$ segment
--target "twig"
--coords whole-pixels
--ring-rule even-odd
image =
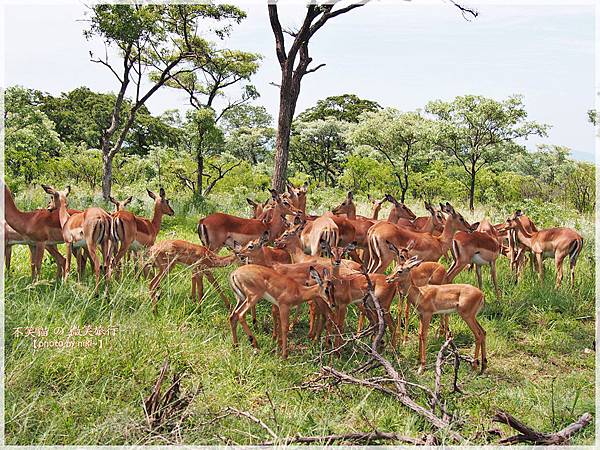
[[[369,443],[373,441],[389,440],[402,442],[414,445],[423,445],[427,444],[424,440],[407,436],[401,435],[397,433],[383,432],[376,430],[370,432],[360,432],[345,434],[337,434],[318,436],[297,436],[284,439],[280,441],[271,441],[258,444],[261,446],[286,445],[301,443],[307,444],[312,443],[322,442],[326,445],[339,441],[346,442],[360,442]]]
[[[260,426],[275,440],[279,439],[273,430],[260,419],[248,412],[239,410],[232,407],[228,407],[224,410],[230,412],[238,416],[244,417],[254,422]]]
[[[442,366],[444,361],[444,353],[447,348],[452,344],[452,336],[445,341],[445,342],[440,349],[437,356],[435,370],[435,386],[432,400],[431,404],[431,408],[432,412],[435,412],[435,408],[440,399],[441,385],[442,370]]]

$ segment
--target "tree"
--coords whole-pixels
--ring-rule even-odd
[[[575,169],[566,181],[567,191],[572,200],[574,205],[579,212],[593,212],[595,208],[595,198],[596,194],[595,187],[596,186],[595,179],[596,176],[594,164],[578,161]]]
[[[253,74],[258,70],[259,62],[262,57],[258,54],[228,49],[219,50],[212,44],[207,44],[205,53],[199,58],[194,58],[194,64],[200,69],[198,73],[194,72],[180,73],[166,83],[170,87],[183,90],[188,94],[190,105],[198,111],[213,110],[214,127],[227,111],[240,106],[259,96],[254,86],[250,84],[243,86],[241,94],[237,99],[228,101],[218,114],[215,111],[215,99],[224,96],[223,90],[242,81],[248,81]],[[196,178],[193,184],[197,196],[203,195],[204,161],[203,147],[199,144],[196,148],[195,158],[197,163]],[[198,134],[209,130],[204,127],[197,127]],[[200,134],[195,141],[200,144],[205,140]]]
[[[275,190],[282,192],[285,186],[291,128],[297,102],[300,92],[302,78],[307,74],[312,73],[326,64],[322,64],[309,68],[312,59],[309,55],[309,40],[331,19],[337,17],[366,4],[370,0],[360,0],[342,7],[336,8],[340,0],[314,1],[309,2],[302,24],[298,30],[283,30],[279,18],[276,0],[269,2],[268,9],[270,23],[275,39],[276,54],[281,68],[280,97],[275,146],[275,160],[272,185]],[[449,1],[459,9],[465,18],[469,16],[475,17],[479,14],[474,10],[464,7],[455,1]],[[289,35],[293,39],[287,53],[284,33]]]
[[[307,109],[298,115],[297,120],[306,122],[314,120],[325,119],[329,117],[348,122],[357,123],[361,114],[365,112],[374,112],[381,109],[381,106],[376,102],[369,100],[362,99],[353,94],[345,94],[341,95],[328,97],[317,102],[316,106]]]
[[[588,121],[594,125],[595,127],[598,123],[598,114],[596,110],[594,109],[589,109],[587,113],[588,117]]]
[[[222,126],[226,135],[226,150],[230,153],[238,158],[246,160],[250,162],[254,165],[265,160],[272,147],[273,140],[275,132],[272,126],[272,117],[264,107],[247,104],[243,104],[228,110],[222,115]]]
[[[6,165],[9,172],[16,177],[23,177],[26,183],[31,183],[43,173],[44,163],[49,161],[52,157],[58,156],[63,145],[53,123],[40,108],[36,100],[40,92],[16,86],[8,88],[5,93],[5,109],[4,113],[5,127],[5,137]]]
[[[102,145],[102,133],[110,125],[112,113],[116,98],[114,94],[97,93],[86,87],[80,87],[56,97],[48,94],[40,94],[38,99],[41,109],[54,123],[62,141],[66,144],[79,145],[82,141],[90,148],[100,149]],[[179,138],[178,130],[159,118],[152,116],[145,106],[142,106],[137,113],[133,124],[122,145],[123,149],[129,154],[146,155],[151,147],[163,145],[176,146]],[[131,111],[131,102],[126,99],[122,102],[120,116],[126,116]]]
[[[292,162],[300,166],[304,172],[310,175],[313,179],[323,181],[326,186],[335,186],[337,179],[341,174],[347,151],[347,146],[344,137],[348,129],[348,123],[337,120],[332,117],[326,119],[307,122],[298,121],[294,123],[294,132],[290,146],[290,153]]]
[[[199,68],[192,65],[183,66],[181,63],[201,60],[206,53],[207,45],[206,40],[198,36],[201,20],[218,22],[213,31],[219,38],[227,35],[231,29],[230,21],[239,23],[245,16],[244,12],[234,6],[224,4],[182,5],[111,5],[101,4],[91,8],[90,28],[83,33],[88,39],[99,37],[104,41],[107,48],[105,57],[96,57],[90,52],[93,62],[103,65],[110,70],[119,83],[109,126],[102,131],[103,175],[102,191],[105,201],[110,196],[112,179],[112,162],[116,153],[120,151],[139,111],[153,94],[177,75],[193,72]],[[122,114],[122,109],[130,84],[134,86],[131,107],[127,114]],[[118,49],[120,59],[119,63],[111,63],[108,56],[108,46]],[[151,86],[144,91],[142,83],[146,75],[150,75]],[[220,21],[227,22],[219,26]]]
[[[499,161],[505,161],[524,151],[524,146],[516,141],[521,138],[526,138],[531,135],[545,136],[548,126],[531,121],[526,122],[527,114],[521,96],[512,96],[502,102],[476,95],[457,96],[451,103],[439,100],[428,103],[426,110],[438,119],[435,142],[438,147],[454,157],[461,165],[468,177],[469,207],[473,212],[477,174],[483,167]]]
[[[351,131],[349,137],[351,142],[355,145],[364,145],[372,148],[381,154],[389,165],[400,186],[401,194],[401,202],[404,202],[409,188],[409,176],[413,166],[416,162],[418,156],[422,153],[432,129],[431,122],[423,117],[419,112],[401,112],[391,108],[376,112],[368,112],[362,115],[360,121]]]

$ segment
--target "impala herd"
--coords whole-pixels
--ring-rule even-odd
[[[518,210],[503,223],[495,225],[486,220],[471,225],[447,202],[438,208],[426,202],[427,216],[418,217],[405,205],[388,194],[382,199],[371,199],[373,210],[371,217],[358,216],[351,192],[339,206],[320,216],[306,214],[307,183],[299,187],[288,184],[286,194],[271,191],[269,200],[261,204],[249,199],[254,218],[243,218],[221,213],[211,214],[199,220],[197,232],[203,246],[178,239],[156,242],[164,215],[175,215],[163,188],[157,194],[148,190],[155,207],[151,219],[142,218],[125,209],[132,197],[122,201],[109,198],[116,208],[112,215],[97,206],[80,211],[67,208],[70,188],[60,191],[48,186],[42,186],[51,197],[48,208],[25,212],[19,210],[6,185],[4,236],[6,269],[10,271],[11,249],[16,243],[30,246],[32,278],[39,277],[44,251],[48,251],[57,264],[57,276],[66,279],[70,271],[71,257],[75,255],[80,278],[89,259],[94,270],[97,292],[103,271],[107,283],[113,274],[118,277],[123,260],[133,254],[145,277],[154,270],[149,286],[152,309],[156,312],[161,280],[178,264],[190,266],[192,275],[192,298],[202,300],[204,276],[211,283],[231,312],[229,318],[234,345],[238,344],[237,327],[238,321],[254,347],[259,345],[244,317],[250,310],[256,323],[255,306],[263,298],[272,304],[273,338],[278,340],[283,358],[288,354],[287,337],[291,325],[290,314],[294,308],[299,321],[300,306],[307,301],[309,308],[309,338],[316,339],[325,331],[328,337],[333,334],[335,350],[344,344],[342,335],[349,305],[356,305],[360,312],[359,331],[366,317],[372,326],[377,323],[377,316],[367,300],[370,294],[380,306],[394,347],[401,327],[402,307],[398,307],[397,324],[391,317],[391,306],[395,297],[405,298],[403,342],[407,341],[409,305],[413,306],[419,317],[419,347],[420,371],[424,370],[428,330],[433,314],[442,314],[440,333],[449,334],[447,314],[457,313],[471,329],[475,339],[475,368],[481,360],[481,372],[486,368],[486,333],[476,318],[484,303],[481,268],[488,265],[497,299],[501,297],[496,278],[496,261],[500,255],[506,256],[518,280],[528,252],[534,269],[543,280],[543,258],[554,258],[556,266],[556,288],[561,285],[563,261],[568,254],[570,262],[570,282],[573,287],[575,266],[583,244],[581,235],[571,228],[538,229],[528,217]],[[212,269],[230,265],[240,265],[230,274],[229,281],[236,303],[232,310],[228,297],[215,280]],[[451,284],[466,266],[475,267],[479,288],[466,284]],[[380,210],[387,201],[391,206],[388,218],[379,219]],[[453,259],[449,271],[437,261],[450,255]],[[57,244],[66,243],[66,258],[58,251]],[[226,257],[217,254],[224,246],[231,251]],[[392,261],[395,266],[385,275]]]

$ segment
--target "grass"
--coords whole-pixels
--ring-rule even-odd
[[[165,357],[169,357],[173,370],[185,370],[182,391],[197,392],[177,443],[216,445],[224,443],[257,444],[270,438],[262,429],[248,420],[232,417],[208,424],[213,415],[228,406],[252,412],[282,436],[327,434],[369,430],[371,423],[379,429],[420,437],[431,429],[427,423],[381,394],[349,385],[318,393],[296,388],[318,369],[319,344],[308,344],[306,319],[290,333],[290,359],[281,361],[270,338],[270,307],[266,302],[258,308],[259,321],[256,332],[261,350],[256,354],[244,338],[237,349],[232,347],[225,306],[208,284],[201,308],[189,298],[190,284],[189,270],[177,268],[163,284],[158,317],[151,315],[146,281],[137,280],[130,265],[121,281],[113,281],[106,296],[93,296],[93,277],[89,272],[81,283],[74,276],[65,283],[54,281],[55,267],[46,257],[40,282],[31,285],[27,251],[22,247],[14,249],[12,272],[5,284],[5,346],[6,364],[5,419],[7,445],[166,444],[165,437],[147,432],[141,400],[147,396]],[[594,408],[595,353],[590,351],[594,340],[594,293],[595,279],[593,225],[583,220],[585,245],[577,266],[575,289],[553,287],[554,270],[549,260],[543,285],[528,271],[518,286],[513,283],[505,258],[499,261],[499,281],[503,296],[500,302],[494,298],[488,270],[483,270],[486,304],[479,316],[487,334],[489,369],[482,377],[462,363],[459,378],[463,394],[443,392],[451,408],[457,411],[462,433],[473,443],[488,443],[482,431],[499,427],[489,420],[497,409],[504,409],[537,430],[556,431]],[[118,325],[116,337],[105,337],[102,348],[33,349],[32,337],[14,336],[15,327],[78,327]],[[408,379],[433,387],[434,375],[431,368],[443,340],[431,335],[428,347],[429,368],[423,376],[417,376],[417,318],[412,313],[409,344],[386,350]],[[175,217],[166,217],[159,239],[175,236],[197,242],[194,232],[197,214],[179,209]],[[473,354],[473,336],[459,317],[451,317],[450,325],[462,354]],[[572,444],[589,445],[594,441],[594,423],[574,438]],[[341,358],[328,362],[341,369],[348,365],[350,354],[344,352]],[[476,284],[475,273],[463,272],[455,281]],[[222,286],[226,286],[228,268],[216,272]],[[350,328],[356,326],[356,313],[349,313]],[[443,382],[449,387],[451,375],[447,369]]]

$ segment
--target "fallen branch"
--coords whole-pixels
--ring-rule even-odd
[[[435,370],[435,385],[431,405],[431,409],[434,413],[436,405],[440,400],[441,387],[442,367],[444,360],[444,353],[447,348],[451,345],[452,341],[453,341],[451,336],[445,342],[440,349],[437,356]]]
[[[505,438],[499,441],[500,444],[509,444],[527,442],[538,445],[560,445],[567,444],[572,436],[587,426],[592,422],[592,415],[588,413],[583,414],[578,420],[559,431],[554,433],[542,433],[534,430],[521,422],[509,414],[503,411],[498,411],[492,419],[492,421],[505,424],[518,431],[520,434]]]
[[[360,432],[345,434],[337,434],[318,436],[299,436],[283,439],[279,441],[271,441],[258,444],[261,446],[286,445],[298,444],[323,443],[329,445],[334,442],[358,442],[367,444],[376,441],[394,441],[406,443],[414,445],[426,445],[426,441],[420,439],[402,435],[395,433],[391,433],[376,430],[366,433]]]

